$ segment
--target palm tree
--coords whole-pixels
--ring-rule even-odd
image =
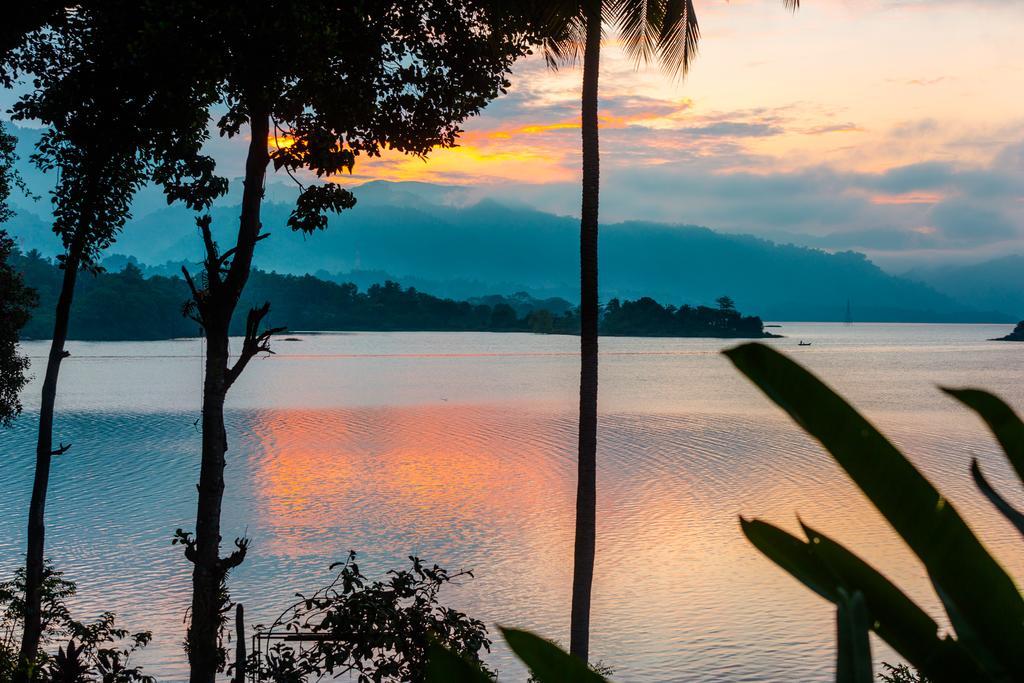
[[[596,538],[596,476],[599,312],[598,283],[599,139],[598,104],[601,39],[605,24],[619,30],[624,51],[639,65],[656,59],[674,77],[685,76],[696,54],[700,35],[693,0],[562,0],[546,4],[544,53],[550,67],[576,62],[582,56],[583,70],[581,113],[582,160],[582,193],[580,237],[581,295],[580,311],[581,331],[581,356],[578,445],[578,471],[570,639],[570,653],[587,662],[589,653],[590,609]],[[799,0],[782,0],[788,8],[797,9]]]

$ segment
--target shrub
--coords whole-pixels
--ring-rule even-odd
[[[256,672],[260,679],[281,683],[297,683],[329,676],[349,676],[360,682],[421,682],[426,680],[428,652],[431,642],[436,642],[480,669],[487,670],[481,659],[481,653],[489,651],[491,643],[484,623],[439,603],[439,593],[444,586],[473,573],[466,571],[452,573],[436,565],[427,566],[418,557],[410,557],[411,569],[389,571],[385,579],[372,581],[362,574],[353,551],[346,561],[330,566],[339,573],[330,584],[308,596],[297,594],[299,600],[285,611],[270,628],[257,627],[258,649],[250,655],[247,670]]]
[[[72,618],[67,601],[76,594],[76,584],[67,580],[47,560],[42,587],[42,616],[43,634],[39,659],[31,665],[34,680],[44,683],[155,683],[155,679],[144,674],[141,668],[130,665],[131,656],[150,641],[150,632],[132,633],[116,626],[115,614],[106,611],[94,622],[81,622]],[[20,638],[23,626],[25,581],[25,569],[19,567],[12,580],[0,583],[0,680],[12,680],[18,662]],[[48,654],[55,646],[58,652]]]

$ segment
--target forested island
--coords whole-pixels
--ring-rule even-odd
[[[272,304],[267,323],[295,330],[338,331],[462,331],[529,332],[548,334],[579,334],[579,314],[573,304],[561,298],[538,299],[521,292],[510,296],[493,295],[464,301],[442,298],[390,281],[360,290],[355,284],[331,282],[311,275],[297,276],[254,270],[250,277],[243,299],[232,321],[232,334],[244,335],[246,311],[269,300]],[[127,262],[119,272],[102,271],[79,278],[76,288],[76,305],[71,317],[70,337],[81,340],[151,340],[198,336],[198,324],[182,315],[182,305],[189,297],[188,287],[181,278],[158,275],[146,276],[136,263]],[[769,338],[759,317],[741,315],[727,296],[719,299],[716,306],[663,306],[647,296],[634,301],[611,299],[604,308],[600,333],[610,336]],[[61,272],[55,263],[35,251],[11,255],[10,263],[39,294],[39,304],[22,333],[23,339],[46,339],[52,334],[54,305],[60,289]]]
[[[1024,321],[1020,321],[1011,333],[1005,336],[993,339],[990,341],[1009,341],[1024,342]]]

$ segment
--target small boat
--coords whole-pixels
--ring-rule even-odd
[[[797,344],[800,346],[811,346],[812,342],[806,342],[802,340]]]

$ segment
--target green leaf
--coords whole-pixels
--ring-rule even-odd
[[[983,681],[989,679],[978,668],[958,642],[950,638],[940,638],[936,622],[887,578],[852,552],[827,536],[807,526],[802,525],[814,554],[829,570],[837,581],[837,592],[840,587],[861,593],[867,605],[871,628],[896,651],[932,681]]]
[[[993,434],[997,439],[1020,479],[1024,484],[1024,424],[1010,406],[991,393],[976,389],[957,389],[941,387],[942,391],[955,398],[976,412],[986,422]]]
[[[870,643],[868,634],[869,624],[867,609],[863,594],[859,591],[849,592],[839,587],[837,607],[837,658],[836,683],[872,683],[873,675]]]
[[[742,531],[752,543],[768,557],[816,593],[838,606],[841,589],[863,593],[868,608],[870,627],[903,657],[937,683],[992,680],[982,673],[956,641],[938,636],[938,626],[926,613],[875,569],[842,546],[826,536],[804,525],[807,542],[765,522],[758,520],[741,520]]]
[[[501,628],[506,641],[515,654],[527,665],[539,683],[607,683],[606,679],[594,672],[580,659],[562,650],[551,642],[525,631]]]
[[[820,596],[833,603],[837,603],[836,579],[816,555],[812,547],[804,541],[768,523],[758,520],[745,520],[740,517],[741,529],[751,543],[770,559]]]
[[[976,458],[973,458],[971,466],[972,477],[979,489],[1008,520],[1024,535],[1024,515],[1014,507],[999,494],[984,476]]]
[[[985,549],[953,507],[889,441],[843,399],[798,364],[766,346],[754,342],[724,352],[736,366],[811,435],[819,441],[885,517],[925,565],[950,615],[956,613],[1006,670],[989,670],[995,677],[1008,673],[1016,681],[1024,678],[1024,600],[1008,574]],[[986,662],[988,652],[972,652],[979,661]]]
[[[491,678],[470,662],[433,641],[429,650],[429,658],[427,670],[427,683],[494,683]]]

